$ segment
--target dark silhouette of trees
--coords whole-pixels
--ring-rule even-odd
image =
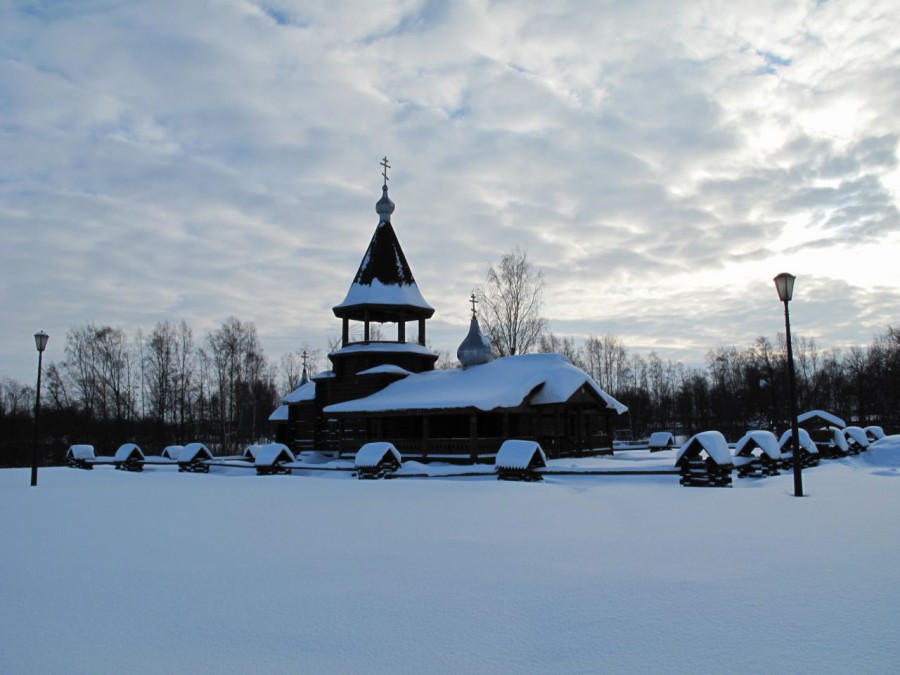
[[[45,463],[61,463],[68,444],[93,443],[100,454],[112,453],[122,442],[135,441],[150,452],[158,452],[167,444],[203,441],[219,454],[231,453],[271,433],[267,420],[281,396],[294,388],[300,375],[304,351],[312,373],[317,371],[324,352],[307,345],[270,367],[253,324],[231,317],[197,344],[187,323],[160,322],[147,334],[130,341],[123,329],[89,323],[72,328],[66,336],[63,360],[44,364],[40,447]],[[782,431],[788,426],[789,406],[784,336],[760,337],[746,347],[722,346],[709,350],[703,366],[686,366],[651,353],[645,356],[629,352],[621,339],[611,335],[591,336],[581,343],[545,331],[531,348],[564,354],[630,409],[619,420],[619,433],[640,437],[661,429],[689,434],[715,428],[734,440],[752,427]],[[889,327],[868,345],[822,351],[812,338],[795,337],[799,409],[825,409],[855,424],[881,424],[890,432],[900,432],[900,328]],[[34,387],[4,377],[0,381],[0,465],[27,465],[33,440]]]

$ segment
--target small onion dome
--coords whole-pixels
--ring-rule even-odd
[[[469,332],[457,350],[457,358],[464,368],[480,365],[490,362],[493,358],[493,354],[488,340],[481,331],[476,316],[472,316]]]
[[[395,205],[389,198],[387,185],[384,185],[382,198],[376,203],[376,211],[378,214],[381,222],[390,222],[391,215],[395,209]]]

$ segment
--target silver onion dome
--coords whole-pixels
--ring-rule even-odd
[[[380,200],[376,204],[376,211],[378,214],[381,222],[390,222],[391,216],[395,209],[395,205],[389,198],[386,184],[383,188],[383,194]]]
[[[473,313],[468,334],[460,345],[457,351],[457,357],[463,368],[480,365],[490,362],[493,358],[493,354],[488,340],[481,331],[477,318]]]

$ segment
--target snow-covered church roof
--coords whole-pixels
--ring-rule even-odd
[[[382,412],[401,410],[475,409],[486,411],[516,407],[528,402],[537,405],[567,402],[581,387],[587,387],[606,403],[606,407],[621,414],[627,411],[627,407],[602,390],[587,373],[573,365],[563,356],[556,354],[529,354],[504,357],[485,364],[461,370],[438,370],[412,374],[367,397],[335,404],[325,408],[325,413]]]
[[[376,205],[380,220],[352,284],[343,302],[333,308],[336,316],[362,320],[362,310],[367,309],[370,321],[395,321],[399,311],[430,318],[435,311],[424,299],[419,290],[390,220],[394,205],[388,197],[385,183],[382,198]]]

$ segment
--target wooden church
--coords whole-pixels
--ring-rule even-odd
[[[457,352],[461,368],[435,371],[437,356],[426,347],[426,324],[434,312],[419,290],[390,220],[396,207],[388,195],[387,162],[385,158],[383,193],[375,208],[380,220],[345,299],[332,310],[342,322],[342,344],[328,356],[333,369],[309,378],[305,370],[298,387],[282,399],[282,404],[271,416],[277,439],[295,451],[316,450],[338,456],[352,456],[368,441],[389,441],[408,459],[472,459],[495,455],[504,440],[510,438],[536,440],[551,457],[611,452],[613,419],[628,409],[605,392],[586,373],[558,354],[527,354],[494,359],[489,344],[480,329],[474,307],[468,333]],[[384,339],[372,324],[396,324],[396,339]],[[414,340],[408,339],[410,325],[417,327]]]

